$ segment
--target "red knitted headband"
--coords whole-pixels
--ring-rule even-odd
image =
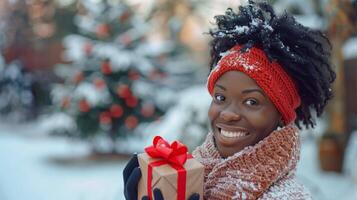
[[[270,99],[282,116],[285,124],[288,124],[294,121],[296,117],[295,109],[300,105],[300,97],[293,81],[289,76],[277,62],[270,62],[264,51],[256,47],[252,47],[243,53],[240,51],[241,47],[240,45],[236,45],[225,55],[222,58],[211,72],[208,78],[207,85],[209,93],[213,95],[214,86],[219,77],[226,72],[235,70],[243,72],[255,81]]]

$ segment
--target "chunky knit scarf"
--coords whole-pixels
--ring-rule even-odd
[[[296,182],[294,173],[299,159],[300,149],[300,140],[297,127],[293,125],[289,125],[273,132],[267,137],[253,146],[248,146],[241,151],[225,159],[221,157],[214,144],[213,133],[207,135],[206,141],[193,152],[193,156],[205,166],[204,189],[204,200],[249,199],[310,199],[310,197],[302,185]]]

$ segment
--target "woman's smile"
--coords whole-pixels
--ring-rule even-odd
[[[248,135],[248,132],[232,132],[221,129],[220,132],[220,134],[224,136],[224,137],[233,138],[241,138]]]
[[[242,142],[242,140],[245,140],[250,136],[249,131],[241,127],[234,127],[225,125],[221,123],[217,123],[219,124],[216,124],[216,128],[215,130],[216,134],[215,134],[218,141],[216,141],[220,143],[224,146],[231,146],[236,144]]]

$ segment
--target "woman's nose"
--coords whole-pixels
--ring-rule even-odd
[[[228,107],[228,108],[225,109],[221,111],[220,115],[223,120],[228,121],[234,121],[239,120],[241,119],[241,115],[236,111]]]

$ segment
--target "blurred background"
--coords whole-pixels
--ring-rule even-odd
[[[213,22],[213,16],[224,13],[227,7],[236,8],[246,0],[144,0],[0,0],[0,200],[124,200],[122,170],[133,152],[142,152],[144,147],[150,145],[153,136],[160,135],[170,141],[179,140],[188,145],[190,152],[203,141],[208,129],[207,113],[210,97],[205,87],[208,70],[209,53],[208,48],[209,37],[207,33]],[[302,153],[297,172],[298,178],[311,192],[317,200],[342,199],[357,199],[357,52],[357,0],[275,0],[271,1],[278,13],[287,12],[294,14],[299,22],[309,27],[323,31],[329,38],[333,47],[332,58],[338,77],[334,86],[335,96],[323,117],[317,121],[316,129],[304,130],[302,134]]]

